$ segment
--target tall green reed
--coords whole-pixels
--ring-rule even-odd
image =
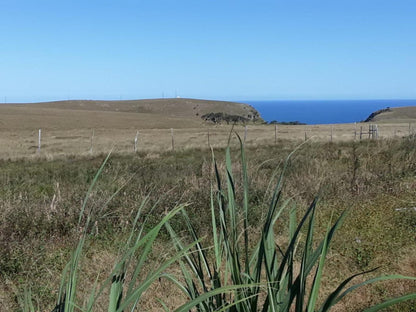
[[[350,292],[362,286],[384,280],[399,279],[416,279],[416,278],[398,275],[380,276],[347,288],[348,283],[356,277],[374,271],[370,270],[353,275],[341,283],[321,304],[318,300],[321,290],[321,281],[328,252],[336,230],[341,226],[347,214],[346,210],[333,222],[329,222],[324,238],[319,241],[315,238],[317,199],[312,202],[298,224],[296,220],[297,208],[290,209],[289,200],[282,200],[282,190],[284,175],[289,160],[293,152],[288,156],[274,190],[257,243],[249,240],[249,227],[258,225],[250,224],[249,183],[243,142],[237,134],[240,144],[242,201],[238,201],[236,192],[237,186],[233,171],[230,147],[226,149],[224,182],[213,154],[213,166],[217,187],[211,186],[212,242],[208,249],[200,243],[196,244],[192,253],[185,253],[183,259],[178,260],[182,275],[181,279],[165,273],[166,278],[174,282],[189,299],[187,308],[202,312],[214,311],[243,312],[268,311],[272,312],[301,311],[328,311]],[[279,247],[275,234],[276,223],[282,216],[284,211],[289,211],[288,246],[283,250]],[[366,310],[375,311],[402,301],[416,298],[416,294],[410,294],[405,296],[389,300]],[[165,225],[178,251],[184,250],[181,238],[167,221]],[[188,228],[191,240],[200,241],[197,231],[184,210],[182,216]],[[300,256],[300,261],[295,260]]]
[[[156,268],[150,269],[145,265],[149,260],[155,241],[164,225],[179,212],[184,209],[185,205],[179,205],[170,211],[152,228],[145,231],[147,219],[152,213],[144,215],[144,208],[148,203],[148,196],[140,204],[133,222],[130,233],[125,244],[120,248],[119,257],[108,277],[102,282],[98,284],[98,277],[87,299],[78,294],[79,290],[80,272],[85,245],[91,231],[91,222],[94,213],[88,209],[88,200],[111,154],[109,154],[97,172],[88,190],[82,205],[77,227],[82,229],[78,242],[72,253],[71,257],[62,274],[62,278],[57,302],[53,312],[93,311],[100,299],[105,301],[108,306],[108,312],[135,311],[140,305],[143,293],[157,280],[166,269],[174,263],[180,260],[198,241],[193,242],[186,246],[180,251],[158,264]],[[30,290],[26,290],[24,295],[23,311],[34,312]],[[101,298],[107,289],[108,298]],[[120,188],[111,196],[110,200],[122,189]],[[150,211],[156,207],[157,201]]]
[[[79,240],[63,273],[58,299],[54,312],[93,311],[100,299],[107,302],[109,312],[115,312],[139,310],[143,293],[161,276],[175,283],[188,299],[186,303],[177,308],[175,312],[196,311],[200,312],[215,311],[239,312],[272,311],[327,311],[349,293],[362,286],[383,280],[416,278],[394,275],[377,277],[347,288],[348,283],[356,277],[371,271],[359,273],[346,279],[317,307],[325,261],[333,236],[344,220],[346,212],[342,213],[333,223],[329,223],[324,238],[318,243],[315,239],[315,220],[317,200],[313,201],[299,222],[296,221],[297,209],[290,208],[289,201],[282,200],[283,177],[288,161],[285,164],[272,196],[258,242],[250,241],[249,228],[256,225],[250,223],[249,183],[243,143],[240,138],[242,201],[237,200],[237,183],[233,173],[230,148],[226,149],[225,183],[213,154],[213,165],[217,185],[211,185],[212,244],[207,251],[185,210],[185,205],[179,205],[165,215],[159,223],[145,233],[146,218],[142,223],[144,208],[148,203],[147,197],[139,206],[126,244],[120,249],[119,257],[107,279],[99,284],[98,277],[87,299],[78,294],[80,278],[79,273],[85,245],[91,229],[92,211],[88,209],[88,200],[110,156],[105,159],[93,180],[83,202],[78,224],[82,229]],[[163,227],[167,229],[177,250],[171,257],[160,263],[152,270],[145,268],[156,239]],[[285,211],[289,211],[288,246],[283,251],[276,243],[275,226]],[[170,224],[173,217],[181,213],[190,234],[191,242],[186,245]],[[416,294],[411,294],[389,300],[366,310],[376,311],[402,301],[416,298]],[[31,298],[31,293],[29,289],[24,295],[23,311],[35,311]],[[167,268],[175,263],[179,265],[182,275],[181,279],[166,272]],[[160,300],[163,310],[168,311],[167,305]],[[296,269],[297,259],[300,255],[300,269]],[[108,298],[101,298],[108,289]],[[306,232],[306,237],[302,239],[302,232]],[[110,201],[120,189],[111,196]]]

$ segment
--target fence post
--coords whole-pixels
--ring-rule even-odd
[[[174,151],[174,135],[173,128],[171,128],[171,139],[172,151]]]
[[[93,128],[92,130],[92,133],[90,143],[90,149],[89,151],[92,155],[93,151],[93,141],[95,132]]]
[[[362,128],[364,127],[360,126],[360,142],[362,139],[362,135],[363,133]]]
[[[244,139],[244,144],[246,142],[247,136],[247,125],[245,125]]]
[[[275,124],[275,144],[277,144],[277,134],[278,128],[277,124]]]
[[[331,125],[330,138],[331,143],[333,140],[333,125]]]
[[[354,141],[356,141],[357,133],[357,124],[355,121],[354,126]]]
[[[208,145],[208,147],[210,147],[210,132],[208,127],[207,137]]]
[[[41,129],[39,129],[38,132],[38,147],[37,152],[40,153],[41,149]]]
[[[307,133],[306,129],[304,133],[305,137],[305,141],[307,141]]]
[[[139,135],[139,131],[137,129],[136,135],[134,141],[134,152],[137,152],[137,144]]]

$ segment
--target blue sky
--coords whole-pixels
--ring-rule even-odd
[[[121,1],[36,1],[0,0],[0,102],[25,102],[62,99],[119,99],[173,97],[177,95],[185,97],[234,100],[293,99],[367,99],[416,98],[416,0],[397,0],[265,1],[197,1]]]

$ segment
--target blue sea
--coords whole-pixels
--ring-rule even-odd
[[[280,122],[285,121],[297,121],[308,124],[322,124],[345,123],[358,122],[366,119],[372,112],[389,107],[412,106],[416,106],[416,99],[411,100],[286,100],[264,101],[240,101],[249,104],[258,110],[264,120],[269,122],[275,120]]]

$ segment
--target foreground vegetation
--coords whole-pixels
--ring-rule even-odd
[[[8,310],[18,309],[20,295],[30,286],[35,305],[51,310],[54,306],[62,270],[79,238],[86,231],[79,219],[79,209],[88,201],[87,209],[91,218],[88,233],[91,237],[83,248],[86,252],[80,277],[78,294],[90,293],[98,273],[104,281],[115,262],[131,232],[131,223],[135,218],[140,203],[147,202],[136,219],[139,224],[144,224],[143,233],[150,233],[166,212],[172,211],[181,203],[188,203],[186,209],[190,224],[196,229],[197,235],[211,242],[213,238],[210,204],[213,169],[210,151],[194,150],[175,154],[171,153],[158,155],[112,156],[105,167],[95,189],[84,197],[104,157],[26,162],[1,162],[1,212],[4,217],[0,226],[2,254],[0,260],[1,280],[0,298]],[[376,274],[393,273],[415,276],[415,228],[416,224],[414,188],[415,184],[416,156],[414,138],[405,140],[330,144],[316,143],[303,145],[292,158],[287,168],[281,200],[300,208],[297,214],[299,221],[315,195],[320,194],[315,224],[316,235],[323,238],[332,215],[334,221],[347,207],[350,211],[349,216],[332,242],[332,251],[328,253],[326,269],[320,287],[324,294],[328,294],[349,275],[381,266]],[[252,243],[247,244],[247,250],[256,250],[255,240],[262,235],[261,223],[267,219],[268,207],[278,175],[288,154],[294,149],[293,142],[281,142],[277,145],[247,150],[248,173],[246,178],[237,174],[233,178],[237,203],[247,203],[247,217],[253,226],[245,228]],[[390,297],[416,291],[415,281],[400,280],[357,291],[339,304],[341,310],[359,310]],[[180,296],[173,284],[163,280],[148,289],[141,299],[142,310],[161,310],[163,304],[172,309],[186,303],[186,296]],[[165,259],[176,253],[170,241],[173,237],[178,248],[179,233],[189,228],[181,218],[171,218],[167,231],[162,229],[153,251],[144,262],[151,265],[163,265]],[[290,246],[291,231],[285,221],[295,217],[290,208],[282,212],[275,234],[283,248]],[[228,167],[238,172],[241,164],[238,158],[227,161]],[[225,172],[224,159],[219,158],[223,151],[216,151],[219,172]],[[415,303],[411,301],[395,308],[399,311],[410,310]],[[301,266],[303,254],[293,252],[294,264]],[[171,268],[170,276],[180,276],[177,268]],[[155,302],[154,297],[162,298],[164,304]],[[246,194],[244,184],[251,191]],[[175,295],[174,299],[166,299],[169,295]],[[206,251],[213,254],[215,249]]]

